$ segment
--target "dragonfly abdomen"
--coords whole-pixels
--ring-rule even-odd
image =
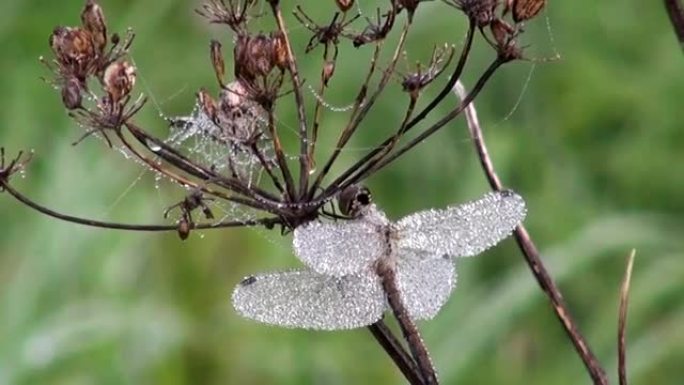
[[[436,373],[430,357],[417,327],[410,317],[402,299],[397,283],[396,273],[391,259],[387,258],[378,260],[376,266],[376,272],[379,277],[389,305],[392,310],[419,368],[422,376],[426,385],[434,385],[438,384]]]

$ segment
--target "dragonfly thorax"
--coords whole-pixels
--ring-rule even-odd
[[[363,186],[357,185],[351,185],[343,190],[338,196],[338,208],[342,214],[351,217],[357,217],[363,213],[365,207],[366,208],[371,205],[372,197],[369,189]]]

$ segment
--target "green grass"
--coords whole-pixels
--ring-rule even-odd
[[[545,15],[531,23],[526,38],[530,56],[541,58],[560,52],[562,60],[533,66],[528,62],[515,63],[500,70],[477,102],[492,156],[506,185],[523,194],[529,204],[528,226],[584,333],[614,381],[615,377],[618,292],[629,249],[637,248],[628,326],[628,372],[633,384],[681,384],[684,355],[684,153],[684,59],[659,2],[579,1],[550,3]],[[288,243],[277,231],[242,229],[195,233],[184,243],[174,234],[147,234],[90,229],[46,218],[0,193],[0,384],[310,384],[403,383],[399,374],[367,331],[319,332],[283,330],[242,320],[233,312],[228,299],[233,286],[246,274],[298,265]],[[164,183],[156,190],[153,176],[93,138],[72,148],[82,130],[67,118],[54,91],[38,78],[48,74],[36,58],[49,54],[47,39],[55,24],[77,24],[81,1],[4,0],[0,5],[0,124],[0,144],[11,152],[33,148],[36,157],[24,179],[16,178],[17,186],[33,198],[59,210],[84,216],[141,223],[162,222],[162,209],[182,196]],[[459,286],[437,319],[420,324],[444,384],[589,384],[589,379],[512,240],[477,258],[459,261]],[[165,129],[157,108],[169,116],[187,113],[200,86],[216,89],[207,54],[208,40],[217,36],[228,48],[231,35],[217,28],[207,28],[193,12],[195,0],[101,0],[112,31],[122,31],[129,25],[138,33],[132,54],[141,74],[137,88],[154,99],[139,121],[162,135]],[[368,180],[377,201],[394,218],[428,207],[438,207],[476,197],[488,189],[460,118],[396,164]],[[412,61],[427,57],[434,42],[459,41],[464,34],[463,18],[437,2],[428,2],[419,11],[407,51]],[[394,82],[351,147],[366,148],[370,139],[386,133],[401,119],[406,103]],[[342,106],[352,100],[364,55],[344,45],[329,101]],[[470,85],[492,55],[480,39],[465,81]],[[322,135],[329,144],[347,115],[327,111]],[[318,79],[319,51],[300,64],[307,79]],[[292,32],[297,50],[302,51],[308,36],[300,27]],[[294,112],[280,110],[283,125],[294,126]],[[349,150],[342,158],[347,165],[362,153]]]

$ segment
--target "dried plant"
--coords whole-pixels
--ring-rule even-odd
[[[205,88],[198,88],[196,105],[190,115],[169,119],[169,136],[161,139],[135,122],[136,114],[145,106],[146,98],[135,93],[137,70],[128,56],[135,36],[130,30],[122,37],[109,31],[101,6],[93,0],[86,0],[79,27],[55,27],[49,41],[54,58],[42,60],[53,74],[48,81],[60,91],[62,102],[73,120],[86,131],[74,144],[95,136],[189,192],[186,198],[163,212],[165,218],[175,209],[181,214],[175,224],[141,225],[100,221],[67,215],[39,205],[12,187],[11,176],[24,170],[29,160],[21,154],[5,166],[4,155],[0,171],[0,188],[28,206],[52,217],[89,226],[146,231],[176,231],[183,240],[195,229],[258,226],[287,232],[326,213],[326,204],[387,166],[454,120],[478,96],[494,73],[506,63],[525,58],[519,42],[523,24],[537,16],[544,6],[545,0],[449,0],[436,4],[468,21],[466,37],[456,36],[452,42],[434,42],[435,49],[425,65],[418,63],[413,70],[403,73],[396,68],[423,0],[391,0],[370,18],[355,13],[354,0],[335,0],[336,10],[325,20],[316,21],[300,6],[293,6],[294,16],[311,34],[302,56],[295,57],[280,0],[208,0],[196,11],[210,23],[227,27],[233,34],[232,76],[228,79],[222,43],[211,41],[208,55],[220,90],[215,97]],[[326,155],[317,146],[323,121],[324,99],[335,73],[342,43],[373,52],[343,128],[337,133],[335,147]],[[363,122],[395,76],[409,99],[405,113],[381,141],[366,144],[370,149],[348,168],[332,174],[342,152],[359,130],[366,129]],[[428,125],[425,119],[444,101],[463,74],[478,30],[494,51],[495,58],[480,74],[471,91],[463,96],[461,102]],[[412,384],[437,383],[420,373],[415,361],[381,320],[369,329]],[[567,316],[561,319],[596,384],[606,384],[606,378],[562,301],[553,301],[555,309]],[[284,149],[276,113],[279,102],[290,97],[296,106],[298,149]],[[298,66],[302,60],[320,61],[320,77],[312,114],[304,96],[304,82]],[[207,202],[211,200],[237,209],[216,221]],[[255,32],[251,24],[258,18],[273,18],[276,28],[267,32]],[[547,275],[550,286],[542,286],[551,299],[561,296]],[[394,47],[385,46],[393,31],[399,36]],[[191,212],[200,209],[206,221],[196,221]],[[524,243],[526,232],[521,227],[515,232],[520,242]],[[425,89],[437,89],[436,96],[425,99]],[[392,52],[387,63],[380,63],[384,50]],[[271,12],[259,12],[264,4]],[[320,47],[322,59],[315,55]],[[462,47],[457,55],[455,45]]]

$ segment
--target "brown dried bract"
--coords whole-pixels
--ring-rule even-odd
[[[125,61],[119,61],[111,64],[107,67],[104,73],[103,78],[104,89],[110,97],[112,102],[116,103],[122,100],[128,96],[132,90],[136,79],[136,70],[134,66]]]
[[[212,40],[210,44],[210,54],[213,67],[219,84],[222,88],[225,84],[225,65],[222,52],[222,47],[221,43],[216,40]]]
[[[82,103],[81,86],[80,82],[74,77],[70,77],[65,80],[63,86],[62,84],[61,93],[62,101],[64,105],[67,109],[72,110],[82,107]]]
[[[238,37],[234,48],[235,66],[235,74],[236,78],[251,81],[258,77],[267,76],[276,66],[280,68],[283,64],[283,51],[281,40],[278,36],[269,36],[262,34],[254,36],[243,35]]]
[[[107,43],[107,29],[104,14],[99,4],[92,0],[88,0],[81,14],[81,19],[83,27],[91,34],[93,42],[98,52],[98,56],[102,56],[105,47]]]
[[[513,20],[517,23],[523,22],[530,19],[534,18],[544,7],[546,3],[546,0],[513,0],[512,13]]]
[[[495,17],[495,13],[498,3],[496,0],[443,0],[448,4],[460,10],[467,15],[470,20],[474,21],[479,28],[483,28],[489,25]]]
[[[354,4],[354,0],[335,0],[336,3],[339,9],[343,12],[345,12],[349,10]]]
[[[97,57],[91,34],[87,30],[77,27],[64,27],[60,26],[55,28],[49,40],[50,45],[59,66],[59,70],[62,75],[75,77],[84,84],[86,78],[94,73]]]

